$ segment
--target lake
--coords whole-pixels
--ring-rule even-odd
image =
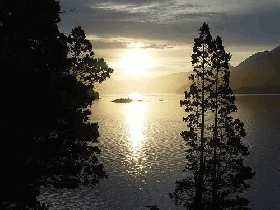
[[[101,99],[94,101],[92,108],[92,122],[99,122],[99,146],[102,151],[99,158],[104,165],[109,178],[102,180],[94,189],[84,188],[73,190],[63,190],[56,192],[42,194],[41,199],[50,203],[50,209],[97,209],[104,210],[122,209],[149,210],[144,206],[156,205],[163,210],[171,209],[178,210],[185,209],[180,206],[176,206],[173,201],[169,198],[168,193],[173,192],[175,188],[175,181],[184,178],[182,170],[185,165],[185,147],[184,142],[180,135],[181,131],[187,129],[182,119],[186,114],[178,102],[183,99],[184,95],[168,94],[149,94],[141,96],[143,101],[136,101],[129,103],[116,103],[110,102],[116,98],[127,97],[122,95],[101,95]],[[250,165],[257,174],[250,180],[251,188],[244,193],[250,201],[249,207],[254,210],[275,209],[280,209],[280,95],[237,95],[236,104],[239,111],[233,115],[244,122],[247,135],[243,142],[249,145],[251,154],[245,160],[246,165]]]

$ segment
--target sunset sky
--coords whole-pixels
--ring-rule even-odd
[[[193,41],[198,35],[198,30],[204,22],[208,23],[213,37],[221,36],[226,50],[232,54],[231,65],[236,66],[246,58],[256,52],[273,49],[280,44],[280,29],[279,25],[280,15],[280,0],[175,0],[112,0],[108,1],[100,0],[60,0],[61,9],[66,12],[61,15],[62,20],[59,25],[61,31],[67,34],[76,26],[80,26],[85,30],[87,37],[92,43],[96,57],[103,57],[110,67],[114,68],[113,78],[117,79],[138,78],[163,75],[192,70],[190,56],[192,52]]]

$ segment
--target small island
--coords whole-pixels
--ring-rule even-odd
[[[112,101],[110,102],[121,103],[129,103],[135,101],[142,101],[144,100],[140,99],[135,100],[137,99],[132,99],[128,97],[129,98],[119,98],[115,99]]]
[[[133,99],[127,98],[119,98],[114,100],[111,102],[120,103],[129,103],[133,101]]]

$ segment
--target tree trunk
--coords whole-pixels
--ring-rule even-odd
[[[212,192],[212,205],[213,209],[218,209],[217,206],[217,147],[218,139],[217,134],[218,136],[217,128],[217,124],[218,106],[218,69],[218,65],[216,68],[215,88],[215,106],[216,104],[215,111],[215,118],[214,127],[213,144],[214,142],[213,148],[214,152],[213,157],[213,175]]]
[[[204,123],[205,111],[204,102],[205,98],[204,96],[205,76],[204,78],[205,70],[205,51],[204,42],[203,45],[203,49],[202,54],[203,52],[202,71],[202,110],[201,129],[200,150],[201,148],[200,155],[200,164],[198,176],[198,183],[196,189],[196,196],[195,209],[201,210],[202,208],[203,210],[202,203],[202,188],[203,184],[204,168]]]

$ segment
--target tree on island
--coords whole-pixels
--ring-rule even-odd
[[[235,98],[229,85],[230,72],[229,69],[230,54],[226,52],[219,36],[213,41],[208,24],[204,23],[199,31],[199,37],[194,39],[194,44],[192,58],[193,72],[189,77],[191,84],[189,92],[185,91],[185,100],[180,101],[181,106],[184,106],[188,115],[182,119],[187,123],[188,130],[181,132],[181,136],[185,140],[187,148],[186,153],[187,164],[184,170],[187,174],[186,178],[182,180],[176,181],[176,187],[174,192],[169,194],[176,204],[182,204],[188,209],[193,209],[197,210],[208,209],[218,210],[223,209],[248,209],[248,199],[241,197],[242,192],[250,187],[246,180],[251,179],[255,174],[249,166],[244,166],[243,161],[245,156],[249,155],[248,147],[243,144],[242,140],[246,135],[243,123],[239,119],[235,119],[230,115],[238,110],[234,103]]]
[[[95,83],[99,83],[110,77],[113,69],[109,68],[103,59],[94,58],[91,43],[87,40],[82,29],[78,26],[77,40],[70,39],[59,31],[57,25],[60,21],[60,6],[58,1],[52,0],[27,0],[17,4],[7,0],[0,0],[0,64],[2,68],[2,104],[1,115],[2,137],[1,146],[1,174],[0,178],[2,194],[0,201],[1,208],[8,209],[38,209],[43,208],[36,198],[40,193],[40,186],[44,185],[59,188],[75,188],[81,185],[95,185],[99,179],[106,177],[103,167],[98,161],[96,154],[100,152],[99,148],[93,144],[97,142],[98,134],[98,124],[90,122],[90,106],[95,97],[92,92]],[[76,68],[79,72],[79,76],[70,71],[78,60],[80,65]],[[75,59],[75,55],[71,55],[72,45],[76,46],[76,53],[83,52]],[[79,43],[80,39],[86,43],[87,54],[85,54]],[[80,60],[83,54],[86,57]]]

